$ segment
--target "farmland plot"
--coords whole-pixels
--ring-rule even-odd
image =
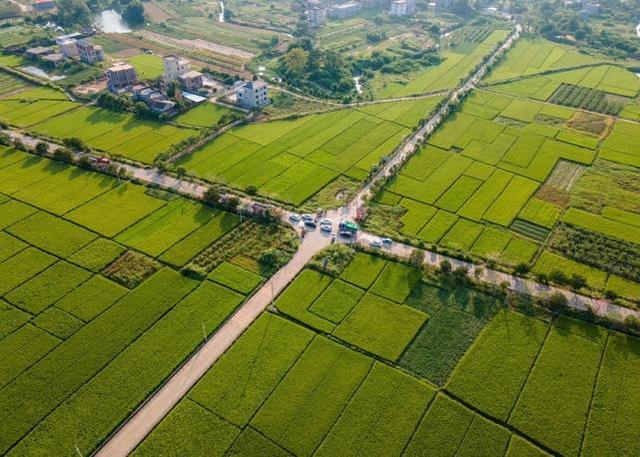
[[[569,106],[578,107],[610,114],[617,114],[620,108],[615,106],[617,102],[607,100],[607,94],[634,98],[640,89],[640,83],[633,73],[620,67],[609,65],[602,65],[576,70],[568,70],[542,76],[533,76],[511,82],[494,84],[489,87],[492,91],[544,101],[548,100],[551,102]],[[588,95],[592,101],[588,102],[583,99]],[[499,66],[496,73],[501,73]],[[489,82],[495,81],[490,77]]]
[[[469,95],[461,107],[428,141],[389,182],[375,200],[365,227],[391,237],[410,237],[415,243],[427,242],[512,266],[522,263],[530,264],[538,252],[540,244],[554,244],[553,251],[574,259],[554,257],[567,271],[587,278],[590,287],[603,290],[609,277],[602,269],[620,276],[621,270],[594,264],[594,260],[576,256],[565,242],[562,246],[555,235],[564,223],[628,243],[639,244],[633,225],[640,208],[635,192],[629,186],[615,183],[630,182],[632,172],[622,167],[632,164],[633,150],[627,146],[636,143],[637,130],[633,124],[617,123],[609,134],[610,122],[603,116],[586,116],[571,109],[479,90]],[[601,173],[612,175],[606,178],[616,187],[615,197],[606,193],[604,182],[599,182]],[[614,212],[599,214],[604,203],[609,206],[620,205],[629,214],[621,215]],[[536,272],[549,273],[548,253],[537,261]],[[611,283],[629,296],[635,292],[614,279]],[[580,186],[584,170],[603,170],[586,176],[590,182]],[[620,165],[605,165],[595,157],[619,161]],[[581,195],[573,204],[572,189],[577,185]],[[577,208],[599,206],[593,213]],[[629,249],[612,248],[621,255]],[[621,177],[613,179],[613,172]]]
[[[473,47],[468,55],[453,48],[443,52],[444,61],[438,65],[401,77],[390,77],[383,75],[378,76],[374,79],[372,88],[376,98],[383,98],[400,97],[453,88],[480,63],[483,57],[490,53],[493,48],[507,37],[509,33],[507,30],[495,30],[484,40],[480,44],[470,43]]]
[[[359,253],[338,279],[309,269],[304,270],[273,304],[279,311],[297,320],[386,359],[396,360],[428,318],[427,314],[402,304],[419,280],[420,274],[417,270],[400,264],[388,262],[369,255]],[[367,287],[368,291],[355,286],[357,285]]]
[[[567,46],[562,46],[541,38],[525,38],[518,41],[501,64],[487,77],[486,82],[492,82],[539,73],[546,71],[597,63],[600,61],[593,57],[577,53]]]
[[[242,189],[254,185],[261,194],[296,205],[302,204],[340,175],[360,182],[384,156],[389,155],[411,128],[428,115],[441,97],[434,97],[380,107],[372,105],[354,110],[342,110],[234,128],[192,154],[180,159],[178,163],[196,176]]]
[[[199,133],[194,130],[164,125],[156,121],[142,120],[131,114],[116,113],[93,107],[83,107],[65,114],[46,120],[34,126],[33,130],[41,134],[61,139],[72,137],[79,138],[91,147],[110,153],[123,155],[128,158],[146,163],[152,163],[154,158],[161,152],[167,152],[171,146],[190,137],[197,137]],[[76,126],[83,126],[79,130]]]
[[[60,455],[72,449],[88,455],[201,343],[203,336],[212,334],[263,278],[236,266],[207,280],[190,279],[157,260],[179,246],[180,253],[169,256],[179,264],[188,261],[238,224],[238,217],[176,197],[165,200],[147,195],[144,188],[131,184],[119,184],[89,172],[3,148],[0,167],[7,177],[2,190],[20,199],[0,194],[0,358],[3,362],[0,376],[1,415],[4,426],[0,444],[1,453],[32,454],[45,450]],[[129,245],[148,252],[154,257],[126,249]],[[121,232],[120,242],[110,238]],[[128,286],[118,285],[111,277]],[[248,263],[258,261],[247,256]]]

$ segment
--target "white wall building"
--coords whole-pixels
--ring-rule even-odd
[[[325,23],[326,19],[327,12],[326,8],[314,6],[307,11],[307,15],[310,23],[313,27],[318,27]]]
[[[353,16],[359,13],[362,9],[362,2],[346,2],[348,3],[338,4],[334,5],[330,8],[328,13],[330,17],[338,19]]]
[[[236,94],[238,105],[246,109],[258,109],[268,104],[270,101],[268,97],[268,86],[266,82],[262,81],[252,81],[244,84],[239,87]]]
[[[393,0],[391,3],[389,14],[393,16],[403,17],[406,16],[410,16],[414,14],[416,9],[415,0]]]
[[[167,56],[163,58],[163,82],[168,83],[175,80],[180,76],[190,71],[190,65],[188,61],[184,59],[171,55],[173,56]]]
[[[56,40],[61,54],[65,57],[70,58],[79,56],[79,50],[76,39],[65,39],[60,41]]]

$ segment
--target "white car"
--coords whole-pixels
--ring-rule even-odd
[[[381,240],[377,239],[371,239],[369,243],[372,248],[381,248],[383,244]]]
[[[330,233],[331,231],[332,233],[332,226],[333,225],[329,224],[322,223],[320,226],[321,231]]]
[[[393,240],[389,238],[384,238],[381,240],[382,244],[389,246],[393,243]]]
[[[331,219],[325,218],[323,218],[320,222],[321,225],[328,225],[332,226],[332,222]]]
[[[315,220],[314,216],[310,214],[303,214],[301,217],[301,219],[305,222],[314,222]]]
[[[297,223],[301,221],[301,218],[299,214],[293,213],[289,216],[289,220],[294,223]]]

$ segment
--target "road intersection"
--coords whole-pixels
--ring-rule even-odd
[[[414,133],[359,191],[352,200],[340,208],[328,211],[322,217],[330,221],[333,228],[331,232],[305,227],[304,222],[291,217],[293,212],[276,207],[282,221],[291,225],[300,234],[304,233],[298,250],[290,261],[273,276],[252,296],[182,365],[115,432],[94,455],[114,457],[125,456],[132,452],[220,357],[277,297],[316,254],[333,242],[358,244],[369,248],[375,246],[382,251],[402,259],[408,259],[416,248],[397,242],[380,246],[377,235],[362,232],[354,239],[342,239],[336,232],[340,222],[356,219],[359,208],[364,207],[378,185],[391,176],[418,150],[418,146],[446,119],[452,107],[475,87],[499,57],[517,41],[523,31],[517,23],[514,32],[466,81],[448,95],[448,99],[419,130]],[[623,320],[630,315],[640,318],[640,313],[604,300],[596,299],[570,291],[546,285],[423,249],[424,263],[436,267],[446,260],[455,268],[463,267],[483,281],[497,285],[506,285],[509,290],[545,299],[555,293],[563,294],[568,299],[568,306],[578,310],[590,310],[599,316]],[[200,200],[208,188],[206,184],[171,176],[161,170],[128,164],[115,163],[127,171],[128,175],[136,180]],[[15,131],[3,130],[13,138],[21,140],[25,146],[32,148],[42,140]],[[257,202],[248,197],[241,197],[241,207],[250,211]],[[62,146],[51,143],[48,151],[52,152]]]

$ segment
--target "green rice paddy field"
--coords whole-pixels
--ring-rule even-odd
[[[380,99],[406,96],[454,88],[479,64],[482,59],[508,36],[509,30],[496,30],[480,43],[471,43],[444,51],[442,55],[444,61],[438,65],[416,73],[400,76],[377,75],[371,84],[374,96]]]
[[[381,158],[389,154],[421,119],[426,118],[428,114],[439,101],[439,96],[405,102],[377,104],[284,120],[255,124],[234,128],[192,154],[179,160],[176,164],[184,167],[195,176],[241,189],[251,186],[257,187],[259,194],[299,206],[338,177],[343,176],[362,183],[373,166],[378,164]]]
[[[640,341],[565,317],[552,319],[532,317],[502,308],[500,299],[462,286],[451,288],[424,278],[412,268],[358,252],[350,265],[336,277],[305,269],[274,303],[277,310],[263,314],[182,400],[136,450],[134,455],[265,455],[282,456],[339,455],[543,456],[548,455],[630,455],[640,452],[635,436],[639,431],[640,404],[634,374],[640,370]]]
[[[121,155],[130,159],[151,164],[157,155],[167,151],[175,144],[190,137],[198,136],[199,132],[190,128],[167,125],[154,121],[137,118],[131,114],[117,113],[69,101],[63,92],[42,86],[37,87],[6,73],[0,73],[0,120],[12,125],[54,138],[60,139],[75,137],[80,139],[93,148],[113,154]],[[223,114],[219,110],[214,113],[205,112],[187,113],[188,119],[195,127],[207,120],[214,120]]]
[[[640,90],[640,78],[631,72],[617,66],[609,65],[601,65],[581,69],[564,71],[542,76],[534,76],[512,82],[491,86],[491,90],[518,96],[522,96],[538,100],[545,101],[549,99],[563,83],[594,89],[613,95],[633,98],[637,96]]]
[[[164,194],[75,167],[2,147],[0,151],[0,362],[0,415],[4,427],[0,437],[0,454],[31,455],[45,451],[53,455],[90,454],[108,434],[202,342],[203,334],[211,334],[264,279],[257,270],[248,271],[258,262],[246,256],[226,258],[221,251],[209,279],[193,279],[180,273],[179,269],[239,228],[239,217],[169,194]]]
[[[484,80],[488,83],[560,69],[600,63],[603,59],[579,53],[570,47],[557,44],[540,37],[526,35],[517,42],[498,66]]]
[[[534,265],[534,272],[547,274],[560,270],[586,278],[590,287],[601,290],[607,289],[634,300],[640,298],[638,279],[630,270],[620,277],[621,270],[614,268],[614,262],[606,263],[580,253],[578,235],[572,232],[568,240],[557,241],[554,229],[568,224],[597,234],[596,251],[610,249],[616,239],[626,244],[616,247],[622,256],[620,249],[640,247],[640,239],[636,238],[640,205],[624,203],[638,200],[633,186],[615,176],[628,173],[635,176],[635,167],[640,167],[637,148],[630,147],[640,140],[640,124],[615,120],[606,116],[588,114],[566,107],[480,90],[476,91],[464,101],[462,107],[429,140],[377,197],[382,209],[392,205],[402,210],[393,235],[431,243],[512,265],[522,263]],[[587,180],[601,182],[607,172],[620,190],[600,208],[595,203],[605,191],[605,183],[588,188]],[[389,224],[376,222],[375,210],[369,227],[389,233]],[[635,195],[636,200],[621,196],[621,192]],[[580,196],[574,196],[573,188],[580,189]],[[618,208],[602,212],[604,208]]]

